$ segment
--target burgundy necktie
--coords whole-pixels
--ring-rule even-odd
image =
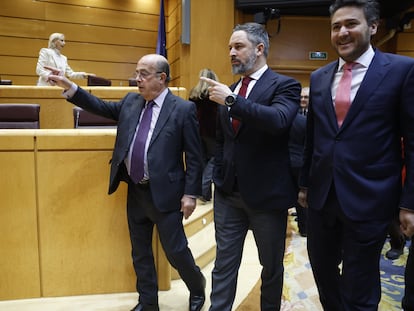
[[[151,122],[153,106],[155,104],[154,101],[150,101],[144,110],[138,129],[135,140],[131,157],[131,161],[130,176],[133,182],[136,183],[140,182],[144,176],[144,163],[145,145],[147,140]]]
[[[243,96],[241,97],[246,97],[246,96],[248,85],[252,79],[251,77],[247,76],[243,78],[242,79],[242,84],[240,89],[238,93],[238,95]],[[237,132],[240,125],[240,121],[237,119],[236,118],[232,118],[232,125],[234,132]]]
[[[335,102],[335,109],[337,118],[338,126],[341,127],[347,113],[351,104],[351,91],[352,73],[352,69],[356,63],[345,63],[343,67],[343,74],[341,78],[336,91]]]

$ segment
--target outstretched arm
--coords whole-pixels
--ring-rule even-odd
[[[66,90],[70,89],[73,83],[73,82],[69,80],[69,79],[62,75],[60,75],[60,73],[59,69],[53,67],[45,66],[44,68],[51,71],[51,73],[48,77],[47,82],[54,86],[55,85],[60,87]]]

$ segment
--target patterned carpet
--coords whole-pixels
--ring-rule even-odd
[[[297,225],[292,216],[289,216],[287,239],[287,244],[284,263],[285,263],[285,275],[283,293],[282,311],[294,311],[298,310],[311,311],[318,311],[322,310],[319,300],[317,290],[313,278],[306,250],[306,238],[301,237],[298,233]],[[385,253],[390,247],[389,243],[385,242],[380,264],[381,268],[382,294],[382,299],[380,304],[379,311],[394,311],[401,310],[401,301],[404,289],[404,269],[408,251],[407,245],[405,248],[404,253],[398,260],[389,260],[385,257]],[[259,310],[260,300],[260,279],[254,288],[236,310],[239,311],[250,311]]]

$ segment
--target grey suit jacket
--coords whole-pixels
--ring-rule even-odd
[[[202,158],[201,153],[201,145],[195,104],[174,95],[169,91],[164,102],[151,139],[147,154],[148,165],[152,194],[155,206],[162,211],[167,211],[179,209],[182,196],[186,194],[197,196],[201,195]],[[92,95],[79,87],[77,92],[69,101],[89,111],[118,121],[117,134],[111,164],[109,194],[113,193],[117,188],[120,182],[128,180],[125,167],[124,160],[128,153],[141,112],[145,104],[145,99],[137,93],[128,93],[120,102],[112,102],[104,101]]]

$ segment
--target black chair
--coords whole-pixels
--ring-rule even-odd
[[[88,75],[87,82],[87,86],[111,86],[111,80],[109,80],[105,78],[96,76]]]
[[[97,115],[82,109],[82,108],[78,107],[74,107],[73,109],[74,123],[74,128],[116,128],[117,126],[117,121]]]
[[[10,103],[8,104],[0,104],[0,129],[40,129],[39,115],[40,116],[40,104],[20,103]]]

